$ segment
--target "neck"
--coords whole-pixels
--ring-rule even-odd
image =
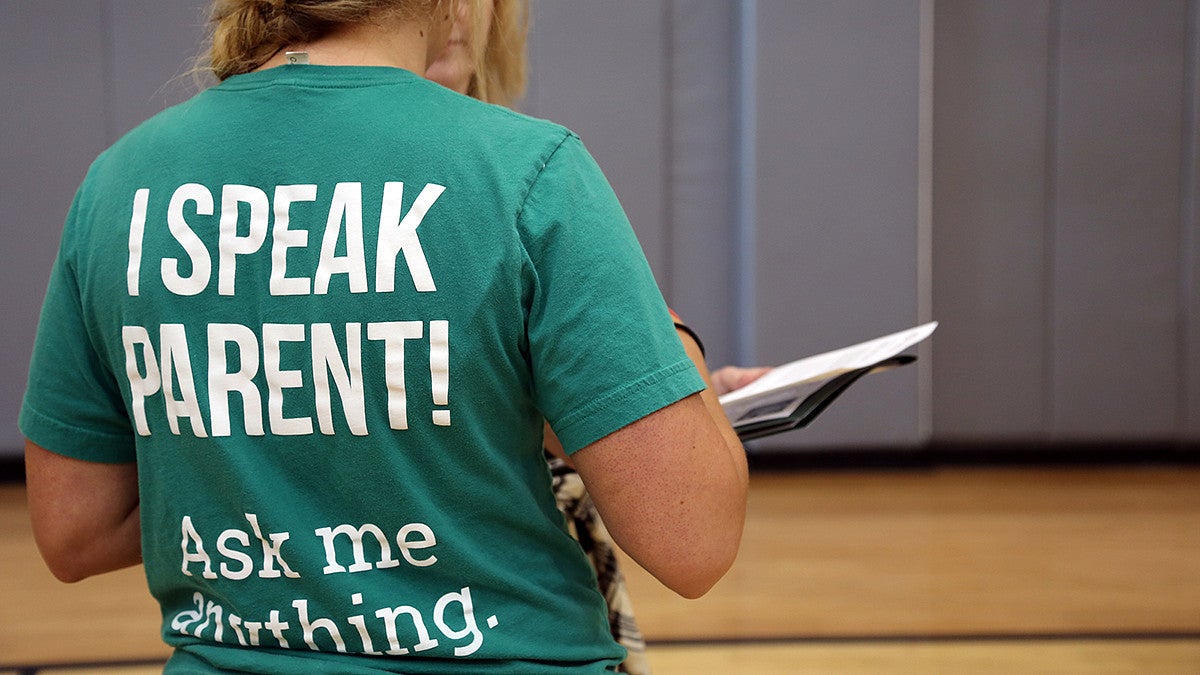
[[[286,64],[285,51],[307,52],[310,64],[342,66],[383,66],[401,68],[423,76],[429,64],[441,51],[448,35],[448,26],[432,25],[422,21],[406,20],[381,20],[345,26],[320,39],[308,43],[288,44],[258,69],[261,70]]]

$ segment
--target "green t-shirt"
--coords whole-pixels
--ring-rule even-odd
[[[462,97],[401,69],[367,67],[287,66],[231,78],[142,124],[97,159],[72,204],[42,314],[20,426],[31,440],[57,453],[98,462],[138,462],[143,551],[149,587],[163,608],[163,638],[177,649],[167,671],[215,668],[262,672],[589,672],[613,668],[624,652],[611,638],[593,573],[556,509],[541,443],[545,417],[571,452],[702,388],[621,207],[577,136],[561,127]]]

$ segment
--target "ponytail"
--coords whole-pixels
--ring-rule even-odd
[[[406,13],[416,16],[423,12],[430,13],[441,0],[214,0],[211,13],[212,35],[208,66],[218,80],[252,71],[260,67],[288,45],[312,42],[325,36],[341,25],[364,22],[378,15]]]

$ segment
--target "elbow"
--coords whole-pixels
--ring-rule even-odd
[[[47,568],[54,577],[63,583],[76,583],[88,578],[141,563],[140,550],[135,553],[103,550],[81,551],[73,550],[63,554],[48,552],[43,548],[42,556]]]
[[[91,576],[73,569],[63,568],[51,568],[51,572],[56,579],[63,583],[72,584],[79,582]]]
[[[713,576],[699,577],[672,584],[668,586],[673,592],[686,599],[693,600],[701,598],[711,590],[723,575],[723,573]]]
[[[76,583],[93,575],[81,565],[77,556],[73,555],[69,552],[64,553],[48,551],[44,546],[41,551],[43,560],[51,574],[58,580],[64,583]]]
[[[731,568],[736,556],[736,548],[732,553],[724,555],[720,558],[707,560],[689,566],[686,570],[682,570],[673,575],[660,577],[660,581],[678,595],[686,599],[699,599],[708,593],[725,575]]]
[[[36,511],[32,520],[34,539],[39,553],[48,571],[58,580],[65,583],[75,583],[90,576],[83,563],[86,557],[83,553],[87,546],[87,540],[78,530],[59,527],[53,520],[37,517]]]
[[[107,539],[69,539],[48,541],[44,536],[38,540],[38,547],[46,567],[55,578],[65,583],[75,583],[93,576],[135,565],[141,564],[141,550],[139,545],[115,546]]]
[[[691,537],[680,537],[679,540],[688,541],[688,545],[676,549],[672,558],[679,564],[672,566],[672,573],[659,580],[678,595],[688,599],[697,599],[708,593],[731,569],[739,552],[746,519],[746,487],[744,483],[733,490],[728,500],[714,513],[709,525],[695,529]]]
[[[99,574],[124,567],[134,562],[131,555],[114,548],[110,539],[106,537],[89,536],[77,531],[49,531],[35,529],[35,539],[42,558],[49,572],[58,580],[65,583],[75,583]],[[136,555],[140,561],[140,546]]]
[[[724,536],[693,541],[692,545],[677,551],[669,558],[661,559],[659,565],[654,569],[647,568],[662,584],[681,597],[688,599],[697,599],[707,594],[731,569],[737,557],[741,540],[742,522],[730,524],[718,531],[725,532]]]

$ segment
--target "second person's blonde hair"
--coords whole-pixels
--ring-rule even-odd
[[[489,102],[510,107],[524,95],[527,81],[527,36],[529,21],[528,0],[495,0],[489,30],[484,31],[482,27],[488,23],[488,18],[482,9],[485,3],[480,0],[468,0],[470,4],[470,14],[473,24],[471,48],[475,63],[475,73],[468,87],[467,95]]]

